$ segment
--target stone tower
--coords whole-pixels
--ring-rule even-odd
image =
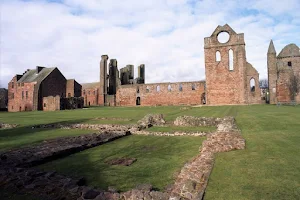
[[[100,67],[100,85],[98,103],[100,105],[105,105],[106,101],[107,103],[106,98],[108,85],[107,72],[107,61],[109,57],[107,55],[103,55],[101,56]]]
[[[117,82],[117,77],[118,75],[117,70],[118,72],[117,65],[117,61],[116,59],[112,59],[110,60],[109,69],[109,89],[108,93],[111,95],[112,95],[116,94]]]
[[[206,103],[209,104],[219,105],[224,104],[242,104],[247,103],[247,65],[245,48],[244,33],[238,34],[227,24],[226,25],[217,27],[210,37],[204,38],[205,63],[206,85]],[[221,34],[225,36],[225,40],[222,41]]]
[[[138,80],[140,84],[144,84],[145,82],[145,66],[146,65],[142,64],[138,67]]]
[[[276,51],[272,40],[271,39],[269,46],[267,54],[267,58],[268,76],[268,83],[270,99],[270,104],[275,104],[276,102],[276,89],[277,71],[277,62]]]

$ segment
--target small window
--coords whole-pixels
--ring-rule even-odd
[[[12,99],[14,99],[14,93],[12,93]]]
[[[86,93],[84,89],[83,92],[84,96]]]
[[[171,92],[172,88],[171,89],[171,85],[168,85],[168,91]]]
[[[24,83],[21,83],[21,86],[24,86]]]
[[[22,91],[22,99],[24,99],[24,91]]]
[[[146,92],[148,93],[150,91],[148,85],[146,88]]]
[[[12,88],[14,88],[14,82],[12,82]]]
[[[221,55],[219,51],[216,51],[216,62],[222,61],[221,60]]]
[[[28,91],[26,91],[26,100],[28,97]]]
[[[44,103],[44,107],[46,107],[46,103]]]
[[[195,90],[195,84],[192,84],[192,90]]]
[[[179,91],[182,91],[183,90],[182,85],[183,84],[179,84]]]
[[[292,67],[292,62],[290,60],[288,63],[289,68],[290,67]]]
[[[156,88],[156,91],[159,92],[160,91],[160,87],[159,84]]]
[[[232,71],[234,70],[234,64],[233,51],[231,48],[229,51],[229,70]]]

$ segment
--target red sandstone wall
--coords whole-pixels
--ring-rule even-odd
[[[168,105],[196,105],[201,104],[201,96],[204,92],[205,82],[183,82],[185,83],[166,83],[146,84],[126,85],[120,86],[117,90],[116,98],[116,102],[117,106],[136,106],[136,101],[139,96],[140,100],[140,105],[143,106]],[[179,91],[179,85],[182,84],[182,91]],[[192,90],[192,85],[195,84],[195,90]],[[171,86],[171,91],[167,90],[169,85]],[[160,91],[157,91],[157,86],[160,86]],[[136,92],[139,90],[139,93]]]
[[[33,99],[34,87],[35,83],[29,83],[17,84],[16,76],[9,82],[8,87],[8,111],[11,112],[27,111],[31,111],[33,108]],[[14,82],[14,88],[12,88],[12,82]],[[24,95],[22,99],[22,90]],[[26,91],[28,95],[27,96],[26,98]],[[14,95],[14,99],[13,97]]]
[[[58,96],[53,97],[55,96],[43,97],[43,111],[55,111],[60,110],[60,96],[56,95]]]
[[[84,99],[84,106],[94,106],[98,105],[98,97],[99,87],[95,87],[97,88],[86,88],[82,90],[82,96]]]

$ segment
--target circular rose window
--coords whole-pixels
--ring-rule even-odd
[[[230,35],[226,32],[222,32],[218,34],[217,38],[220,43],[227,43],[229,40],[230,39]]]

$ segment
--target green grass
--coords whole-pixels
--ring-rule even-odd
[[[105,189],[109,186],[113,186],[122,191],[128,190],[134,187],[138,184],[146,183],[150,183],[159,190],[163,190],[165,186],[172,183],[175,177],[175,173],[180,171],[184,164],[197,154],[202,142],[205,138],[203,137],[169,137],[147,136],[130,136],[116,140],[107,144],[72,155],[64,159],[57,160],[39,167],[46,170],[55,170],[61,173],[74,177],[83,177],[87,178],[88,184]],[[117,158],[124,158],[137,158],[136,162],[129,166],[118,166],[106,164],[105,161]]]
[[[78,121],[82,123],[89,120],[99,117],[121,117],[133,119],[127,123],[135,122],[148,113],[163,113],[168,122],[172,121],[178,116],[186,115],[214,117],[232,116],[236,117],[237,123],[242,132],[243,137],[246,139],[246,150],[241,150],[218,154],[216,160],[210,179],[205,197],[206,200],[215,199],[231,199],[235,200],[252,199],[300,199],[300,158],[299,154],[300,150],[300,106],[294,106],[253,105],[249,106],[220,106],[193,108],[186,110],[181,110],[180,107],[130,107],[126,108],[120,107],[105,107],[80,110],[53,112],[34,112],[12,113],[0,113],[0,122],[23,124],[23,126],[28,126],[34,124],[56,122],[67,122]],[[26,139],[26,135],[20,130],[9,140],[2,140],[2,138],[9,137],[0,130],[0,136],[2,144],[2,148],[5,148],[6,141],[14,141],[16,144],[21,138]],[[43,131],[32,133],[32,139],[27,140],[28,144],[35,141],[34,139],[44,132]],[[101,171],[96,165],[94,171]],[[93,157],[86,154],[89,159]],[[20,137],[16,136],[20,133]]]
[[[93,133],[93,131],[91,130],[82,130],[74,129],[70,130],[66,129],[32,129],[28,127],[21,127],[13,129],[0,130],[0,152],[2,152],[13,148],[17,148],[28,145],[34,145],[44,140],[51,139],[59,137],[71,136],[75,136],[89,133]]]
[[[212,132],[216,130],[216,127],[204,126],[206,127],[186,127],[172,126],[162,127],[158,126],[154,126],[146,130],[152,132],[168,132],[173,133],[177,131],[180,132]]]

